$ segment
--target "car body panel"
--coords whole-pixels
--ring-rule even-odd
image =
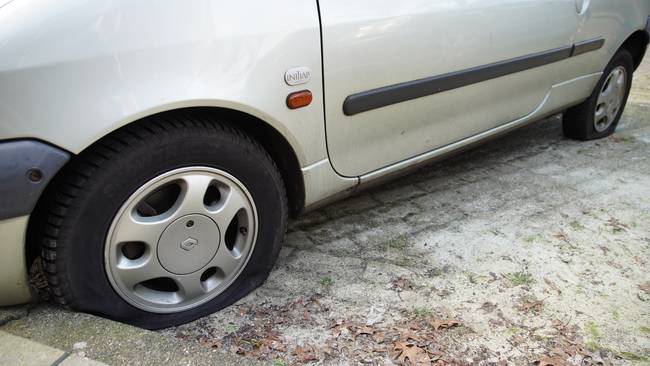
[[[430,162],[434,160],[475,145],[540,119],[551,114],[559,112],[568,106],[584,98],[575,97],[591,92],[600,79],[602,72],[583,76],[561,83],[554,85],[534,111],[528,115],[484,132],[477,134],[435,150],[422,154],[370,173],[361,176],[360,181],[361,186],[375,183],[375,181],[389,178],[394,175]]]
[[[627,38],[636,31],[642,30],[650,12],[650,1],[642,0],[626,2],[624,7],[619,1],[601,0],[584,1],[588,6],[580,16],[574,41],[578,42],[601,37],[606,40],[604,46],[600,49],[568,60],[564,67],[558,70],[558,78],[566,80],[577,74],[582,75],[602,71]]]
[[[556,76],[562,61],[438,94],[380,108],[352,116],[345,116],[341,108],[346,97],[354,93],[423,78],[460,71],[563,47],[570,47],[578,22],[574,0],[547,1],[541,0],[487,0],[466,2],[415,0],[397,2],[389,0],[366,0],[351,2],[339,0],[320,1],[323,41],[327,135],[330,158],[336,171],[345,176],[358,176],[460,140],[530,114],[539,105],[554,83],[561,82]]]
[[[294,149],[302,167],[326,158],[322,106],[322,85],[318,13],[315,2],[290,2],[286,0],[254,3],[242,2],[223,4],[207,0],[188,2],[175,0],[59,1],[19,0],[6,5],[0,12],[0,101],[0,139],[29,137],[44,140],[76,154],[108,133],[126,124],[157,112],[193,106],[230,108],[253,115],[269,124],[282,134]],[[288,94],[302,89],[310,89],[315,99],[309,107],[293,111],[286,108],[285,100]],[[285,71],[296,66],[310,67],[313,75],[308,85],[290,86],[283,81]],[[282,18],[291,19],[291,23],[268,15],[276,13],[283,8]]]

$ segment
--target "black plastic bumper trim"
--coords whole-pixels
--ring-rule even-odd
[[[41,142],[30,140],[14,140],[16,141],[0,142],[0,220],[30,214],[46,186],[54,176],[70,158],[70,154],[64,151]]]
[[[378,88],[350,95],[345,100],[343,104],[343,111],[346,116],[352,116],[364,112],[407,101],[455,89],[550,64],[575,56],[600,49],[604,45],[605,39],[599,38],[541,52],[464,70]]]

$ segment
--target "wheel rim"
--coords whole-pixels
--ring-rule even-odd
[[[128,198],[114,218],[106,238],[104,258],[106,272],[114,289],[125,301],[142,310],[158,313],[172,313],[194,308],[214,298],[230,286],[242,272],[254,248],[257,235],[257,214],[253,199],[243,184],[233,176],[221,170],[207,167],[188,167],[174,170],[151,179]]]
[[[622,107],[627,87],[627,73],[625,67],[619,66],[612,70],[602,87],[596,107],[594,118],[594,127],[597,132],[602,132],[608,129],[615,121]]]

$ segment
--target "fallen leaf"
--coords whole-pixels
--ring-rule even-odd
[[[639,289],[640,289],[645,292],[645,293],[650,295],[650,281],[649,281],[642,284],[638,285]]]
[[[564,366],[569,364],[563,359],[558,356],[548,357],[544,356],[535,362],[536,365],[541,366]]]
[[[454,319],[442,319],[438,318],[434,315],[435,316],[432,316],[427,319],[427,323],[435,329],[433,330],[446,329],[451,328],[459,325],[458,321]]]
[[[608,226],[612,227],[614,232],[618,232],[625,231],[628,227],[628,226],[622,223],[617,219],[613,217],[611,217],[606,224]]]
[[[415,285],[411,281],[404,277],[401,276],[396,278],[391,281],[391,289],[398,291],[396,292],[401,292],[407,289],[414,289]]]
[[[563,232],[558,234],[552,235],[557,239],[563,241],[566,243],[570,243],[568,236],[564,233]]]
[[[554,290],[559,294],[560,294],[561,296],[562,292],[556,284],[551,281],[551,280],[546,277],[544,277],[544,281],[550,288]]]
[[[333,323],[330,327],[330,328],[333,333],[335,338],[339,337],[342,333],[343,334],[349,333],[349,327],[347,323],[343,321],[344,322],[333,322]]]
[[[386,333],[377,331],[372,336],[376,343],[383,343],[385,340],[385,334]]]
[[[405,342],[407,342],[411,340],[413,341],[417,341],[419,339],[416,334],[415,334],[409,330],[400,334],[399,340]]]
[[[358,336],[363,335],[367,335],[372,336],[375,332],[376,331],[372,328],[368,326],[365,326],[358,328],[355,333],[355,337]]]
[[[495,309],[496,311],[497,305],[495,304],[490,302],[486,302],[479,308],[485,313],[492,313]]]
[[[280,352],[284,352],[286,349],[283,343],[279,337],[275,335],[271,334],[269,334],[262,341],[263,346],[271,350],[279,351]]]
[[[296,357],[299,362],[303,363],[316,360],[318,359],[316,355],[316,353],[313,347],[308,345],[304,345],[306,346],[299,346],[294,349],[293,353]]]
[[[398,362],[407,363],[411,365],[431,365],[431,360],[429,356],[425,350],[421,348],[414,344],[405,342],[397,342],[394,346],[394,350],[398,351],[397,358]]]
[[[536,312],[540,311],[543,306],[543,300],[538,300],[534,298],[525,298],[520,300],[520,301],[521,302],[514,307],[523,312],[527,312],[532,311]]]

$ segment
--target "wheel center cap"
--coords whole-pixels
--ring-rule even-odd
[[[193,273],[205,267],[212,259],[218,250],[220,239],[220,231],[216,223],[206,216],[195,214],[197,215],[187,215],[180,218],[171,223],[164,231],[159,239],[157,248],[158,258],[162,266],[169,272],[180,275]]]

